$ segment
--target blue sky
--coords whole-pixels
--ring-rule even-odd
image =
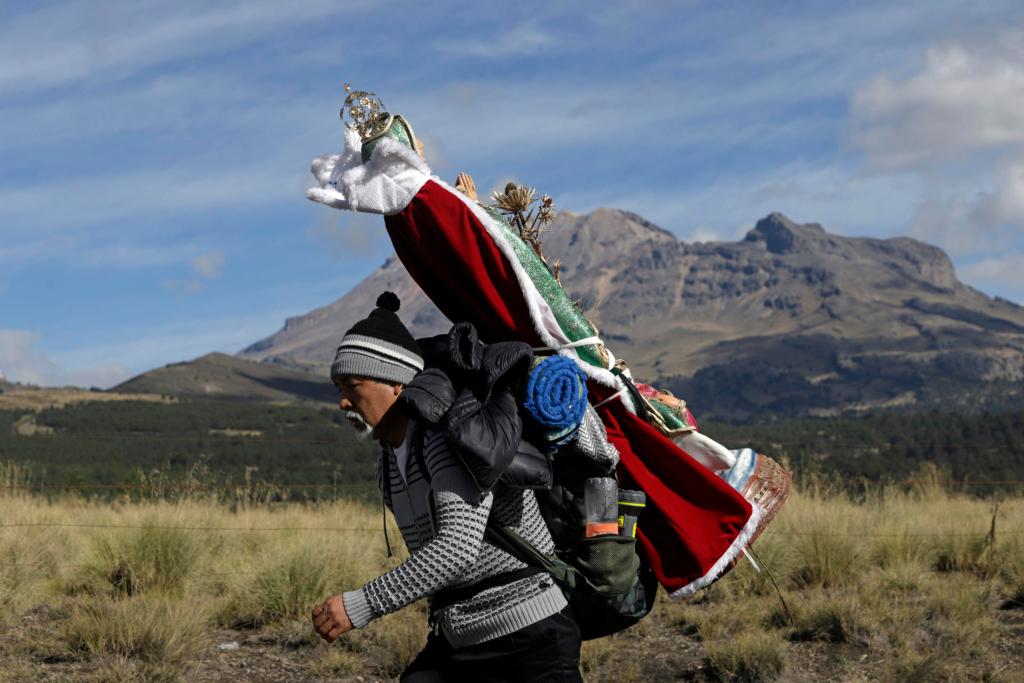
[[[215,350],[232,352],[279,329],[285,318],[333,301],[380,264],[391,252],[379,218],[337,213],[304,200],[311,156],[340,150],[342,83],[376,91],[391,110],[405,114],[427,144],[431,167],[445,178],[467,169],[483,190],[516,178],[553,195],[559,207],[582,213],[606,205],[635,211],[687,240],[735,240],[771,210],[842,234],[884,237],[910,235],[946,248],[963,280],[989,294],[1024,302],[1024,4],[1017,2],[592,2],[446,3],[246,0],[218,2],[119,2],[4,3],[0,11],[0,368],[9,379],[47,384],[112,385],[141,371]]]

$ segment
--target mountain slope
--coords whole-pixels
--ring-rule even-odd
[[[313,375],[296,369],[273,364],[262,364],[219,353],[211,353],[191,361],[171,364],[134,377],[110,390],[114,392],[137,394],[153,394],[183,398],[204,398],[234,400],[256,400],[290,402],[298,400],[320,402],[336,402],[337,391],[326,375]]]

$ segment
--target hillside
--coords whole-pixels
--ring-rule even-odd
[[[939,248],[908,238],[882,239],[842,237],[816,224],[797,224],[779,213],[766,216],[739,242],[686,243],[633,213],[601,208],[585,216],[564,212],[545,235],[545,254],[562,260],[562,282],[619,357],[627,359],[637,378],[659,381],[690,401],[700,414],[730,419],[744,419],[765,414],[824,415],[887,408],[953,407],[970,410],[1012,408],[1024,403],[1019,383],[1024,376],[1024,308],[1004,300],[991,298],[959,282],[949,258]],[[343,297],[305,315],[289,318],[281,331],[240,351],[239,358],[323,372],[342,333],[370,310],[377,295],[386,288],[397,292],[403,301],[401,316],[417,336],[442,332],[448,323],[412,282],[399,261],[392,258]]]
[[[258,363],[219,353],[211,353],[191,361],[171,364],[139,375],[111,389],[111,391],[129,394],[154,394],[184,398],[231,400],[281,401],[288,402],[299,400],[333,404],[337,399],[337,391],[326,374],[314,375],[298,369],[270,363]]]

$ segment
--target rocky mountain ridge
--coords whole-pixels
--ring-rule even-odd
[[[846,237],[830,233],[818,224],[799,224],[776,212],[764,218],[739,242],[686,243],[633,213],[601,208],[586,215],[564,212],[545,235],[544,250],[550,260],[561,259],[561,281],[618,356],[627,360],[636,377],[661,383],[689,400],[701,414],[742,419],[767,413],[823,415],[876,408],[957,405],[973,409],[1024,402],[1018,384],[1024,377],[1024,308],[983,294],[959,282],[952,264],[942,249],[908,238],[880,239]],[[242,350],[239,357],[324,373],[337,343],[348,327],[371,310],[377,294],[388,288],[404,301],[400,315],[418,337],[444,331],[449,324],[421,292],[394,257],[343,297],[306,315],[289,318],[281,331]]]

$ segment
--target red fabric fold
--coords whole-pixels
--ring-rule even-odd
[[[619,450],[620,462],[617,474],[621,488],[643,490],[647,496],[647,505],[637,526],[638,543],[662,585],[671,593],[706,575],[719,559],[726,554],[751,515],[751,505],[724,481],[716,476],[639,417],[629,412],[621,401],[613,400],[596,409],[606,428],[609,440]],[[598,403],[614,391],[591,381],[588,385],[594,403]]]
[[[481,339],[488,343],[519,340],[538,347],[542,342],[533,327],[528,308],[511,265],[479,221],[458,197],[435,181],[428,181],[404,211],[399,214],[385,217],[385,224],[398,256],[412,277],[439,309],[453,322],[468,321],[476,326]]]

